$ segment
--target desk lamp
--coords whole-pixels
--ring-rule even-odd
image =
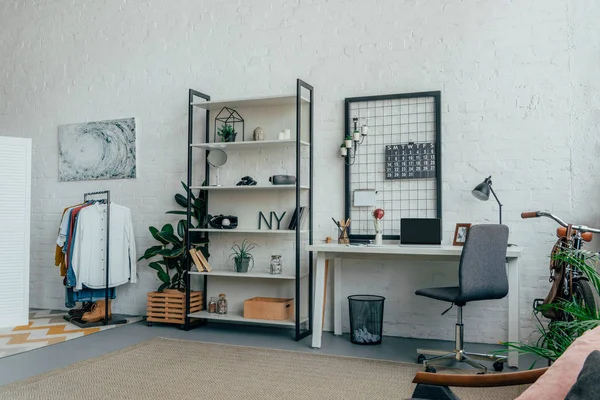
[[[502,205],[492,188],[491,176],[487,177],[482,183],[478,184],[472,191],[473,196],[478,199],[482,201],[487,201],[491,192],[498,203],[499,207],[499,223],[502,224]]]

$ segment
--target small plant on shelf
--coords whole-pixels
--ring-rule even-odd
[[[254,266],[254,259],[251,251],[259,245],[250,242],[246,239],[244,239],[241,244],[234,243],[234,244],[231,248],[233,251],[230,256],[230,258],[233,258],[236,272],[244,273],[249,271],[248,269],[251,259]]]
[[[232,125],[228,124],[222,124],[218,129],[217,133],[221,138],[222,142],[235,142],[235,140],[237,133]]]

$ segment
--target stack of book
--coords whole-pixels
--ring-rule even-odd
[[[189,252],[192,258],[192,260],[198,271],[199,272],[210,272],[213,270],[212,269],[209,263],[201,251],[197,251],[195,248],[191,248]]]

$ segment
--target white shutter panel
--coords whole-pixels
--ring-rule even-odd
[[[7,327],[27,324],[29,309],[30,226],[31,192],[31,139],[0,137],[0,327]]]

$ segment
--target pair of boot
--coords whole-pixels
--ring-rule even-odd
[[[76,318],[80,318],[87,312],[91,311],[93,303],[91,302],[83,302],[80,308],[74,309],[69,310],[68,315],[71,317]]]
[[[89,323],[93,322],[97,322],[105,319],[105,300],[98,300],[96,303],[92,303],[90,311],[84,313],[81,318],[83,322]],[[112,318],[111,305],[111,299],[108,302],[108,319]]]

